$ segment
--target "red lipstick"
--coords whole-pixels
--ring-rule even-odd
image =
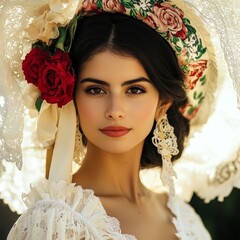
[[[126,135],[131,129],[125,127],[119,126],[111,126],[101,129],[100,130],[102,133],[108,136],[113,137],[120,137]]]

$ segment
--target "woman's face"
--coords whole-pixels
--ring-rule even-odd
[[[78,83],[76,95],[76,102],[81,128],[88,141],[88,144],[92,144],[102,150],[111,153],[123,153],[128,151],[141,144],[143,144],[144,140],[151,130],[156,118],[159,99],[159,93],[151,82],[147,74],[142,66],[135,58],[117,55],[109,51],[105,51],[97,54],[84,64],[80,73]]]

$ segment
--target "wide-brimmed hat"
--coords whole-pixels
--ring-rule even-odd
[[[33,130],[31,126],[37,126],[38,139],[47,148],[53,148],[50,176],[52,180],[62,180],[71,181],[72,169],[72,158],[78,162],[81,150],[78,145],[79,136],[76,130],[76,115],[72,97],[75,78],[71,66],[71,60],[68,55],[76,26],[78,18],[104,12],[117,12],[131,16],[142,21],[155,30],[168,41],[176,53],[181,67],[186,77],[185,85],[188,96],[188,103],[180,109],[183,115],[190,120],[192,129],[187,147],[181,161],[187,176],[191,177],[196,171],[196,166],[204,166],[199,173],[207,184],[215,181],[214,172],[220,164],[234,161],[240,145],[240,141],[236,139],[234,147],[229,147],[232,158],[223,158],[213,164],[209,163],[211,157],[215,158],[216,154],[207,146],[202,149],[205,143],[210,146],[215,142],[214,138],[217,134],[205,129],[212,124],[209,120],[214,119],[214,115],[221,119],[221,113],[216,113],[217,100],[226,79],[232,79],[237,90],[239,86],[238,78],[240,74],[238,40],[239,34],[235,29],[239,20],[238,12],[228,12],[225,5],[219,1],[182,1],[178,0],[170,1],[147,1],[89,0],[45,1],[32,1],[30,5],[29,1],[8,1],[3,4],[1,9],[1,24],[0,28],[3,36],[1,43],[2,54],[1,59],[1,95],[2,101],[1,106],[1,158],[11,162],[15,162],[20,170],[22,163],[22,152],[21,145],[23,133],[28,134]],[[59,92],[53,92],[44,82],[44,76],[39,74],[40,69],[46,69],[45,62],[50,63],[51,69],[58,73],[54,62],[60,62],[66,70],[64,79],[68,79],[67,83],[57,82],[61,88]],[[28,125],[23,128],[24,117],[29,115],[34,118],[26,120]],[[188,187],[190,193],[199,190],[192,185]],[[238,115],[232,111],[226,122]],[[234,125],[235,132],[239,133],[239,122]],[[30,152],[36,145],[29,148],[24,146],[25,150]],[[235,17],[230,21],[228,17],[228,13]],[[198,144],[197,150],[193,150],[193,144]],[[179,184],[182,180],[183,174],[179,174]],[[59,171],[54,171],[56,164]],[[229,71],[229,75],[225,76],[225,72]],[[59,158],[62,162],[59,168]],[[222,195],[217,192],[214,196]],[[33,134],[34,141],[38,141]],[[212,169],[207,173],[205,169]],[[200,184],[198,178],[196,184]],[[221,56],[223,62],[219,61]],[[33,68],[37,66],[37,71]],[[233,25],[231,21],[235,21]],[[199,143],[195,143],[198,139]]]

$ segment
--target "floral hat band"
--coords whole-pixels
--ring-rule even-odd
[[[188,101],[186,105],[179,110],[186,118],[191,119],[195,116],[207,93],[210,84],[210,80],[214,83],[214,76],[209,77],[215,70],[214,59],[208,38],[208,34],[203,28],[200,20],[180,1],[148,0],[135,0],[131,1],[125,0],[71,0],[65,1],[55,0],[51,0],[50,3],[39,9],[38,16],[34,18],[30,25],[26,29],[27,37],[32,44],[32,48],[25,58],[22,65],[26,81],[36,86],[38,90],[38,95],[36,99],[36,106],[39,111],[43,100],[51,104],[56,104],[61,107],[71,101],[73,97],[75,78],[68,52],[70,51],[72,41],[78,18],[87,15],[91,12],[118,12],[139,19],[157,31],[161,36],[167,40],[174,50],[179,60],[180,66],[185,75],[185,86],[188,97]],[[180,8],[184,7],[184,11]]]

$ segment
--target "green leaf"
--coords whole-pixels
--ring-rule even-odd
[[[70,22],[67,27],[67,35],[66,39],[67,39],[65,46],[65,51],[69,52],[71,48],[72,44],[75,34],[77,26],[78,19],[82,16],[82,12],[81,12],[73,18]]]
[[[142,8],[140,8],[140,13],[143,18],[146,18],[147,16],[147,12]]]
[[[156,2],[156,0],[151,0],[149,1],[151,5],[152,7]],[[160,1],[160,0],[157,2],[160,4],[164,2],[163,0]]]
[[[43,100],[40,96],[36,99],[36,100],[35,104],[36,108],[38,111],[39,113],[40,111]]]
[[[98,9],[102,9],[102,1],[101,0],[97,0],[96,4]]]
[[[201,104],[203,101],[205,97],[203,96],[199,99],[198,104]]]
[[[204,85],[206,82],[206,75],[204,75],[204,76],[200,78],[201,85]]]
[[[196,58],[196,59],[200,59],[201,58],[204,53],[205,55],[205,53],[207,49],[208,48],[202,48],[202,45],[200,49],[200,46],[198,49],[198,53],[200,53]]]
[[[193,98],[196,99],[197,99],[197,93],[198,92],[194,91]]]
[[[55,47],[60,49],[65,52],[65,47],[64,47],[66,39],[67,33],[67,29],[63,27],[60,27],[58,28],[59,32],[59,36],[55,45]]]
[[[82,12],[81,12],[73,18],[66,27],[59,27],[59,36],[57,40],[54,44],[51,44],[56,48],[58,48],[65,52],[69,52],[71,48],[75,33],[77,26],[78,19],[82,16]]]
[[[135,17],[137,17],[137,13],[136,9],[130,9],[130,16],[137,18]]]
[[[129,0],[123,0],[121,1],[124,6],[124,7],[129,8],[132,10],[134,8],[133,3],[133,1]]]
[[[188,30],[188,35],[187,33],[188,38],[191,34],[196,34],[196,29],[194,28],[190,25],[186,25],[186,26]]]
[[[175,44],[175,49],[179,54],[181,52],[182,48],[176,45]]]
[[[163,38],[167,38],[168,35],[167,32],[164,32],[160,33]]]
[[[192,106],[191,106],[187,112],[189,115],[192,114],[196,107]]]
[[[200,57],[203,55],[204,55],[207,49],[205,46],[203,49],[202,41],[200,38],[199,41],[198,45],[197,50],[199,54],[196,59],[202,58]]]
[[[202,92],[200,92],[197,97],[198,99],[202,97]]]
[[[184,73],[188,73],[189,71],[189,69],[187,65],[183,65],[182,64],[181,69],[183,72]]]
[[[189,25],[190,23],[189,19],[185,18],[181,19],[184,21],[182,22],[186,25]]]

